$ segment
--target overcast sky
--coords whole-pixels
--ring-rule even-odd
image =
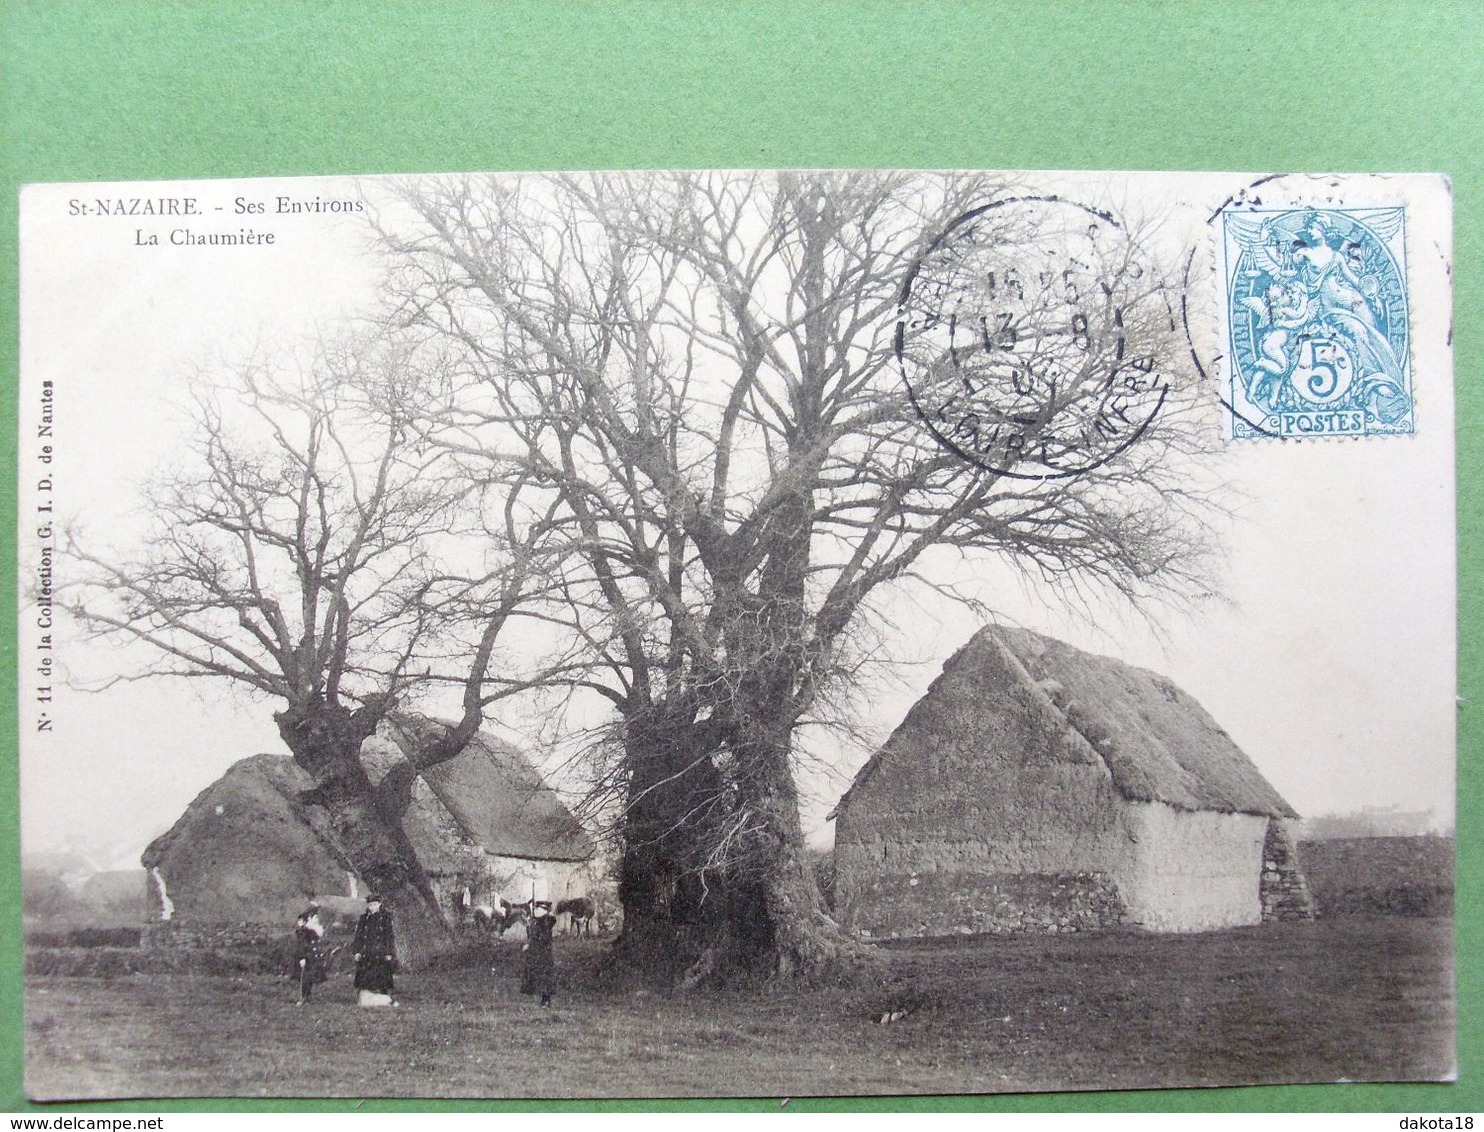
[[[1380,806],[1433,810],[1451,825],[1454,783],[1454,529],[1447,193],[1436,180],[1349,180],[1337,190],[1347,203],[1389,204],[1407,195],[1418,431],[1415,437],[1293,443],[1229,442],[1219,467],[1239,499],[1219,595],[1145,621],[1116,611],[1067,612],[998,570],[943,562],[1009,620],[1167,674],[1200,700],[1296,809],[1308,815]],[[272,214],[278,198],[350,200],[363,191],[348,180],[29,187],[22,197],[20,571],[22,590],[36,577],[36,479],[49,473],[58,516],[75,520],[94,538],[126,543],[139,534],[138,486],[166,464],[190,424],[182,391],[195,366],[242,355],[260,344],[293,345],[367,308],[378,280],[363,223],[333,213]],[[53,680],[52,731],[37,733],[35,612],[22,609],[20,663],[22,842],[27,852],[57,847],[70,838],[106,850],[110,864],[128,863],[235,759],[280,748],[271,719],[274,704],[201,682],[150,680],[90,695]],[[894,611],[898,634],[888,650],[904,662],[862,697],[862,727],[883,739],[977,625],[958,609],[921,599]],[[1141,174],[1110,181],[1060,174],[1053,187],[1094,193],[1167,220],[1162,237],[1175,245],[1209,238],[1203,221],[1246,177]],[[806,825],[815,841],[828,841],[827,813],[871,747],[817,736],[806,741],[819,757],[805,783]],[[189,218],[95,215],[98,199],[195,196],[204,215]],[[64,667],[97,674],[128,660],[58,629],[54,654]],[[171,231],[273,232],[272,246],[171,247]],[[40,464],[35,428],[42,380],[55,382],[54,461]],[[1203,280],[1190,301],[1214,329],[1214,280]],[[519,742],[529,722],[516,710],[498,720],[504,734]],[[265,214],[236,213],[238,199],[265,204]],[[1294,181],[1289,192],[1317,192],[1318,182]]]

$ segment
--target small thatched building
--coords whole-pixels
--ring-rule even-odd
[[[152,935],[182,943],[231,942],[281,935],[311,896],[357,898],[367,891],[340,847],[323,808],[303,801],[313,781],[287,755],[260,754],[241,760],[193,800],[172,828],[147,847],[141,860],[148,874],[146,919],[162,927]],[[586,895],[592,887],[594,847],[588,835],[521,752],[491,734],[481,733],[455,758],[425,771],[415,782],[402,826],[447,910],[458,890],[467,887],[476,901],[498,895],[515,900]],[[401,760],[409,729],[428,724],[404,719],[366,742],[362,758],[374,782]]]
[[[882,748],[864,766],[835,810],[836,913],[850,929],[873,937],[989,931],[1076,931],[1125,921],[1158,930],[1185,931],[1255,923],[1265,918],[1312,913],[1285,823],[1297,816],[1204,709],[1165,677],[1027,631],[995,626],[980,631],[946,663],[942,673]]]
[[[521,751],[488,732],[480,732],[456,758],[426,769],[414,785],[412,802],[403,824],[426,872],[447,903],[460,888],[467,888],[476,904],[496,896],[517,903],[537,898],[554,901],[590,894],[595,884],[595,847],[590,837]],[[411,727],[428,725],[425,721],[406,721],[393,734],[393,759],[400,757]],[[369,766],[376,757],[375,752],[362,756]]]

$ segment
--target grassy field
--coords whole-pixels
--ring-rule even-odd
[[[345,977],[318,989],[315,1003],[300,1009],[289,981],[264,975],[31,976],[26,980],[27,1092],[36,1099],[154,1096],[530,1097],[957,1093],[1352,1080],[1422,1080],[1448,1077],[1453,1067],[1452,920],[1359,917],[1180,936],[1135,933],[936,941],[881,951],[879,969],[849,985],[666,995],[597,990],[593,977],[604,943],[559,940],[557,953],[565,987],[549,1011],[517,994],[518,954],[511,944],[485,952],[470,966],[402,976],[396,1010],[359,1010]],[[893,1009],[907,1012],[894,1024],[879,1019]]]

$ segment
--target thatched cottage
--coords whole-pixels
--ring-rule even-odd
[[[425,770],[415,785],[412,802],[403,824],[431,881],[448,904],[453,894],[466,886],[475,904],[497,896],[515,904],[536,898],[556,901],[590,894],[596,883],[595,847],[590,837],[521,751],[488,732],[480,732],[458,757]],[[399,745],[405,741],[405,733],[393,736]],[[362,757],[370,765],[374,752]]]
[[[872,937],[989,931],[1076,931],[1122,922],[1170,932],[1209,929],[1312,914],[1286,824],[1297,816],[1229,737],[1196,701],[1163,676],[1027,631],[994,626],[981,630],[946,663],[942,673],[881,749],[863,767],[835,810],[835,909],[847,928]]]
[[[146,920],[169,928],[162,934],[186,943],[203,933],[216,939],[255,938],[284,932],[310,896],[358,898],[367,890],[338,845],[324,810],[301,799],[313,782],[287,755],[260,754],[241,760],[193,800],[171,829],[148,845],[141,860],[148,874]],[[476,902],[497,895],[516,901],[586,895],[593,886],[594,843],[521,752],[491,734],[481,733],[455,758],[425,771],[415,782],[403,826],[446,909],[452,907],[454,893],[467,886]],[[362,759],[375,781],[401,759],[408,721],[388,727],[366,742]]]

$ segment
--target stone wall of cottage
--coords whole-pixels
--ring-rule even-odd
[[[1263,921],[1274,921],[1314,919],[1314,905],[1309,886],[1301,869],[1295,842],[1285,822],[1273,818],[1269,823],[1263,848],[1262,878],[1260,888]]]
[[[891,874],[878,876],[858,898],[854,931],[864,939],[889,939],[966,934],[1076,933],[1118,924],[1125,911],[1114,882],[1104,874],[1087,872],[1052,874],[937,873]]]

